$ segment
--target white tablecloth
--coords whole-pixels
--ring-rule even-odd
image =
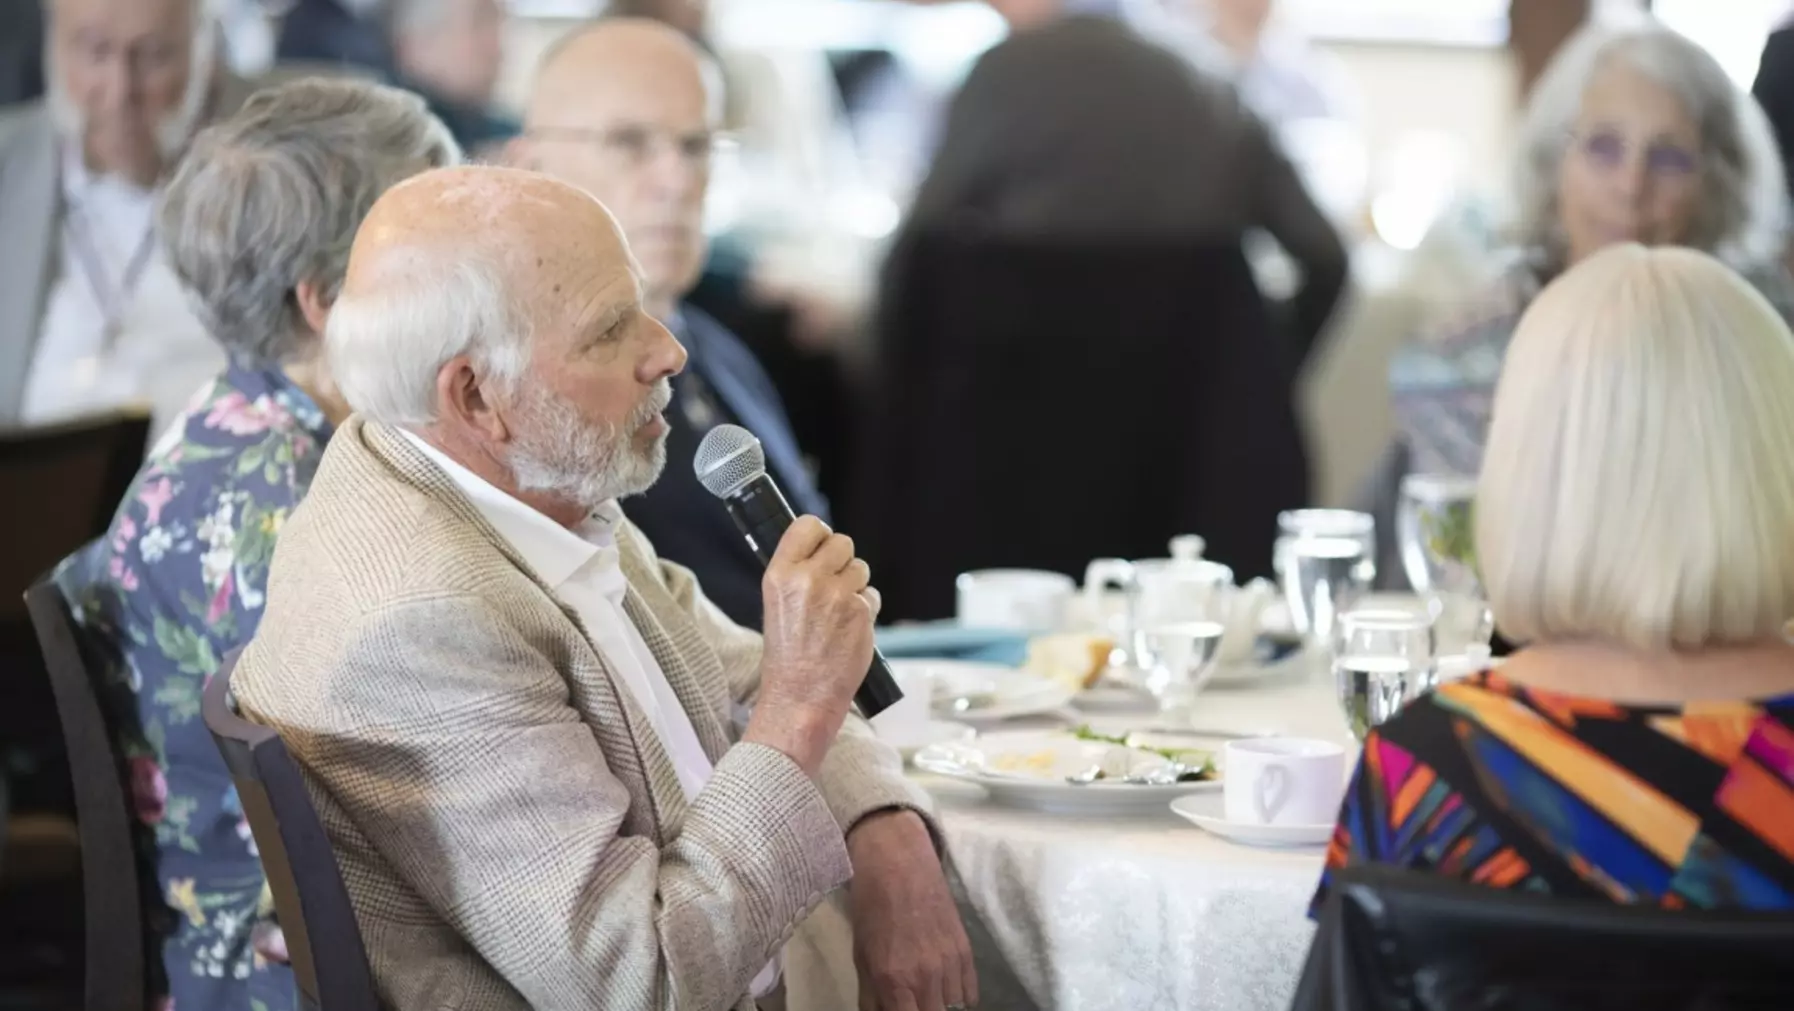
[[[1211,836],[1170,813],[1128,820],[1080,820],[992,806],[978,787],[925,775],[920,777],[935,796],[948,847],[969,903],[990,933],[981,943],[993,945],[1039,1008],[1069,1011],[1282,1011],[1287,1008],[1313,933],[1305,914],[1324,857],[1321,847],[1283,850],[1248,848]],[[1298,671],[1251,690],[1212,690],[1199,697],[1196,721],[1202,727],[1247,733],[1265,731],[1352,743],[1330,689],[1319,676],[1301,677]],[[1139,726],[1141,718],[1103,716],[1092,722]]]

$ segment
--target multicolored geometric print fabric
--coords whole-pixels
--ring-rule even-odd
[[[1448,685],[1417,700],[1367,738],[1327,855],[1327,868],[1310,914],[1320,909],[1334,868],[1377,862],[1430,871],[1478,884],[1665,907],[1794,910],[1794,694],[1761,701],[1703,702],[1676,707],[1639,707],[1521,687],[1491,671]]]

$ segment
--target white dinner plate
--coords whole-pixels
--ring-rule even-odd
[[[920,749],[936,744],[966,742],[976,737],[976,729],[963,723],[939,720],[930,720],[920,728],[920,732],[911,740],[880,733],[880,738],[900,752],[906,762],[912,761]]]
[[[913,762],[918,769],[982,786],[995,803],[1058,814],[1079,815],[1119,815],[1158,812],[1175,798],[1195,792],[1219,790],[1219,780],[1150,785],[1120,782],[1118,777],[1164,766],[1166,759],[1153,752],[1106,743],[1080,740],[1066,731],[1043,732],[1019,731],[984,735],[972,742],[931,745],[918,751]],[[1116,780],[1100,780],[1084,785],[1070,784],[1065,777],[1099,765]]]
[[[1330,824],[1308,825],[1275,825],[1253,824],[1230,821],[1224,816],[1224,798],[1218,791],[1204,794],[1181,796],[1170,803],[1172,811],[1206,831],[1221,838],[1246,845],[1272,847],[1302,847],[1327,845],[1335,827]]]
[[[1066,706],[1076,693],[1073,687],[1024,670],[997,664],[928,659],[901,659],[890,661],[894,671],[906,679],[914,673],[926,677],[931,685],[932,708],[935,718],[977,724],[1053,712]]]

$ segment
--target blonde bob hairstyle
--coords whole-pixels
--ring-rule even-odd
[[[1794,609],[1794,335],[1762,295],[1718,260],[1696,250],[1621,244],[1594,254],[1546,287],[1518,322],[1499,382],[1478,490],[1475,526],[1478,559],[1497,625],[1513,641],[1602,640],[1652,651],[1746,642],[1777,636]]]

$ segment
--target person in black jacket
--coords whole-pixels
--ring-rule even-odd
[[[383,3],[345,0],[296,0],[293,7],[283,18],[277,42],[277,60],[342,64],[365,68],[388,80],[394,76],[394,61],[391,45],[382,16]]]
[[[762,440],[770,472],[796,511],[828,519],[828,507],[815,488],[777,392],[751,351],[721,324],[683,301],[697,281],[708,253],[701,218],[722,99],[713,65],[690,39],[664,24],[638,19],[603,19],[562,41],[544,58],[527,108],[523,135],[508,150],[512,163],[546,172],[592,192],[620,221],[640,268],[643,307],[670,328],[689,352],[685,371],[672,379],[673,399],[668,409],[667,468],[651,490],[621,504],[663,557],[693,569],[708,597],[739,625],[761,627],[761,567],[721,504],[698,484],[690,464],[699,439],[718,423],[740,424]]]
[[[1752,94],[1769,120],[1784,167],[1794,158],[1794,19],[1790,19],[1769,34],[1761,57],[1757,74],[1752,87]],[[1790,195],[1794,197],[1794,179],[1788,182]]]

